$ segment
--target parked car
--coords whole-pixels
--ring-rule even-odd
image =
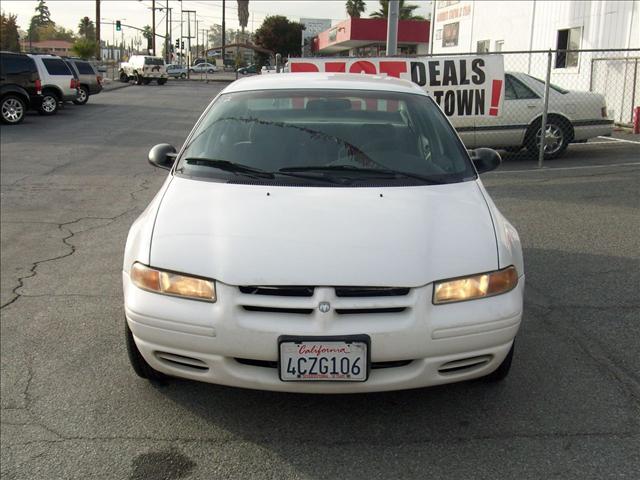
[[[257,66],[258,65],[252,64],[245,67],[239,68],[237,71],[238,73],[243,75],[252,74],[257,74],[258,72]]]
[[[168,76],[174,78],[179,78],[183,79],[187,78],[187,70],[184,66],[177,64],[170,64],[166,66],[166,71]]]
[[[263,66],[260,71],[261,74],[266,74],[277,73],[276,67],[274,66]]]
[[[469,154],[435,101],[421,88],[405,80],[354,74],[295,73],[252,77],[231,83],[208,105],[178,154],[170,144],[155,145],[149,153],[149,162],[170,172],[156,196],[130,229],[124,254],[123,279],[127,346],[132,367],[140,376],[156,381],[166,375],[246,388],[313,393],[354,393],[416,388],[478,378],[500,380],[508,374],[523,310],[524,270],[519,235],[493,204],[478,175],[499,166],[500,156],[492,149],[479,149]]]
[[[21,123],[28,109],[38,110],[42,102],[42,86],[35,62],[27,55],[2,51],[0,55],[0,119],[3,123],[11,125]]]
[[[28,54],[35,62],[41,80],[43,96],[41,106],[38,112],[44,115],[52,115],[56,113],[60,104],[67,101],[71,102],[77,99],[79,95],[79,82],[75,75],[74,71],[67,65],[63,59],[57,56],[51,55]]]
[[[168,79],[164,59],[160,57],[140,55],[132,55],[128,61],[121,64],[119,75],[122,82],[128,82],[133,79],[137,85],[147,85],[153,80],[157,81],[158,85],[164,85]]]
[[[453,118],[452,121],[468,149],[481,146],[501,148],[517,151],[524,147],[536,155],[539,150],[544,93],[544,81],[526,74],[518,72],[505,72],[505,97],[501,115],[496,117]],[[548,118],[545,136],[545,158],[556,158],[562,155],[571,142],[582,142],[594,137],[611,135],[614,121],[607,117],[606,103],[603,95],[591,92],[571,91],[554,85],[550,87]]]
[[[98,74],[94,66],[88,62],[80,59],[72,58],[63,59],[70,68],[74,71],[78,78],[80,84],[78,98],[72,102],[78,105],[83,105],[88,102],[90,95],[95,95],[100,93],[103,89],[102,82],[102,76]]]
[[[217,71],[217,69],[216,65],[210,64],[212,63],[203,62],[196,65],[192,65],[189,69],[189,72],[194,73],[213,73]]]

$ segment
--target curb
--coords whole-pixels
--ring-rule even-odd
[[[107,88],[103,87],[102,93],[105,93],[123,88],[129,87],[131,85],[129,84],[120,83],[113,86],[114,87]]]

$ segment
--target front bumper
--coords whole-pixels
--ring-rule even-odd
[[[236,287],[216,282],[218,301],[213,304],[160,295],[144,291],[131,284],[128,274],[123,273],[126,318],[140,352],[152,368],[170,375],[223,385],[267,390],[312,393],[350,393],[408,389],[461,381],[484,376],[496,369],[507,355],[521,322],[524,285],[524,276],[520,278],[518,286],[509,293],[486,299],[436,306],[431,303],[432,285],[411,289],[408,295],[397,297],[337,298],[333,288],[316,288],[313,297],[297,298],[244,294]],[[277,338],[281,335],[320,336],[356,335],[365,333],[371,337],[371,360],[374,365],[383,362],[403,362],[389,368],[372,368],[369,379],[363,383],[333,382],[282,382],[273,364],[278,358]],[[352,308],[392,308],[394,312],[357,314],[337,313]],[[311,309],[311,313],[287,313],[264,311],[270,308]],[[320,301],[329,301],[333,309],[326,314],[316,308]],[[461,365],[473,363],[473,367],[450,369],[446,365]],[[174,363],[171,358],[186,359],[184,363]]]

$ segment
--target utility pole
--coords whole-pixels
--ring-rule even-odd
[[[184,65],[183,58],[184,57],[183,52],[182,46],[183,38],[183,19],[182,0],[180,0],[180,66]]]
[[[155,26],[155,9],[156,11],[155,4],[155,0],[152,0],[152,49],[153,53],[152,53],[155,57],[156,53],[156,49]]]
[[[199,56],[199,34],[198,21],[196,17],[195,21],[196,31],[195,30],[196,36],[196,58],[200,57]]]
[[[188,21],[187,34],[188,45],[187,52],[188,57],[187,60],[187,66],[191,68],[191,38],[193,38],[191,34],[191,13],[195,14],[194,15],[194,19],[197,18],[195,10],[185,10],[182,12],[187,13],[187,23]]]
[[[170,45],[171,45],[169,28],[170,22],[169,18],[170,10],[168,6],[170,0],[166,0],[165,23],[165,59],[168,64],[170,61]]]
[[[388,18],[387,33],[386,56],[397,55],[397,39],[398,29],[399,7],[399,2],[395,1],[388,1]]]
[[[96,58],[98,61],[101,60],[101,56],[100,35],[100,0],[96,0],[96,19],[95,23],[96,45]]]
[[[222,62],[222,69],[224,72],[225,64],[225,49],[226,37],[225,14],[225,0],[222,0],[222,46],[221,50]]]

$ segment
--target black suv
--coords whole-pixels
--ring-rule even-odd
[[[34,60],[23,54],[8,52],[0,52],[0,121],[7,124],[17,124],[23,121],[27,109],[39,110],[42,102],[42,86]]]

